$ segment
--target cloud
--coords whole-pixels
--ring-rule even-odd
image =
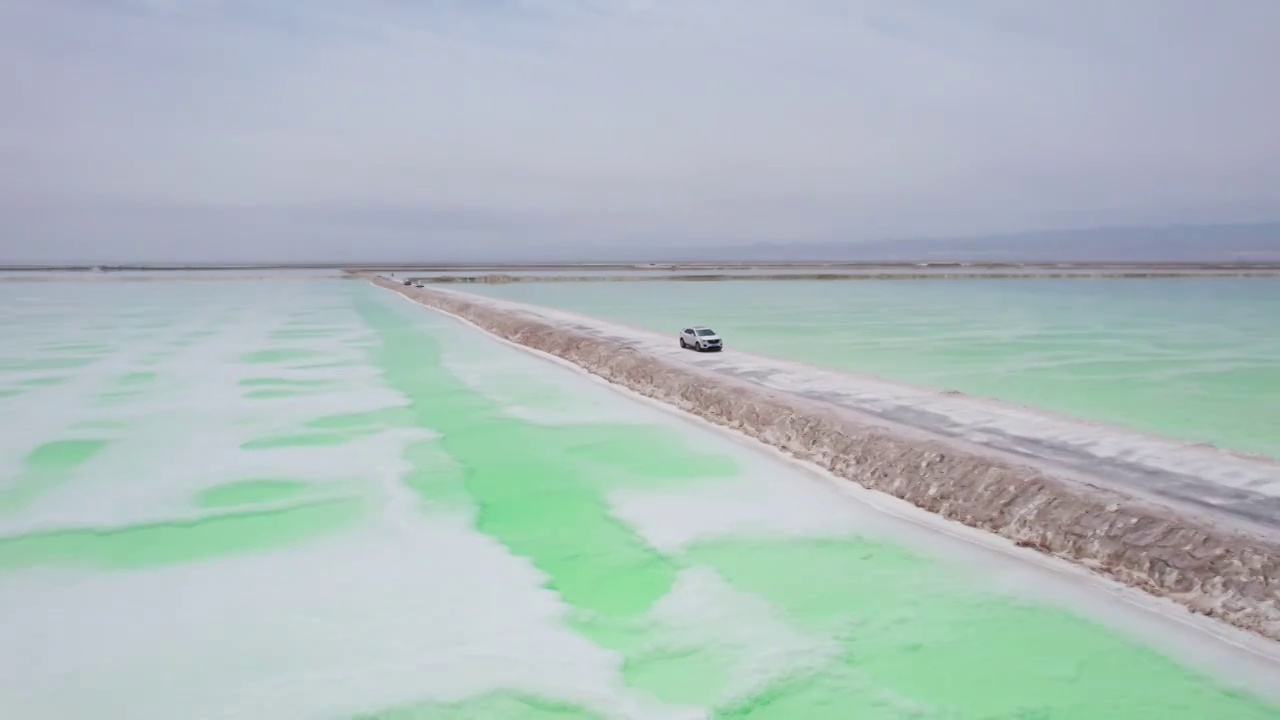
[[[1,258],[84,253],[87,241],[104,256],[145,251],[195,258],[215,251],[300,257],[333,252],[344,236],[390,254],[428,244],[499,251],[578,241],[625,255],[638,245],[693,239],[710,244],[993,232],[1044,226],[1266,219],[1280,206],[1280,111],[1269,74],[1280,62],[1280,6],[1263,0],[1206,5],[1192,0],[1067,3],[797,0],[484,0],[317,0],[287,4],[230,0],[0,1],[0,57],[19,72],[0,81]],[[208,247],[180,239],[209,234],[181,223],[207,217],[275,217],[270,233],[247,226],[242,243]],[[83,231],[51,220],[51,210],[104,218]],[[126,239],[145,228],[175,236],[141,248]],[[378,217],[414,218],[389,234]],[[446,218],[473,218],[465,232]],[[325,226],[335,207],[348,219]]]

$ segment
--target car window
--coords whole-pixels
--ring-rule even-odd
[[[700,329],[697,331],[697,335],[702,336],[710,336],[715,334],[713,330],[709,329]]]
[[[687,328],[682,331],[685,334],[692,334],[693,331],[691,329]]]

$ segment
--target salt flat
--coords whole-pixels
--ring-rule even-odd
[[[1275,646],[981,543],[968,542],[884,511],[873,500],[798,468],[783,458],[648,404],[361,282],[201,282],[4,285],[4,346],[0,380],[0,546],[0,707],[20,718],[653,718],[977,718],[1026,714],[1050,718],[1156,716],[1190,720],[1276,717],[1280,653]]]

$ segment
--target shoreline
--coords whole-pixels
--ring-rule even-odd
[[[827,403],[759,386],[646,353],[644,348],[516,313],[480,299],[444,290],[407,287],[379,278],[374,284],[464,320],[500,338],[561,358],[611,383],[773,447],[848,482],[898,498],[925,511],[1073,564],[1081,569],[1273,640],[1280,640],[1280,595],[1273,584],[1280,575],[1280,547],[1276,533],[1234,522],[1204,509],[1199,512],[1074,473],[1025,462],[956,439],[875,421]]]

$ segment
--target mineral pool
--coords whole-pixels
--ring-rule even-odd
[[[21,720],[85,718],[349,718],[495,720],[681,719],[1220,720],[1280,718],[1280,666],[1173,611],[918,517],[903,508],[798,468],[776,455],[627,395],[360,281],[287,279],[276,281],[9,282],[0,290],[0,715]]]

